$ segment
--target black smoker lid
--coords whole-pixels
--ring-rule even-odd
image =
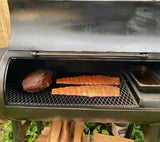
[[[102,1],[98,2],[94,1],[59,1],[37,0],[9,0],[9,3],[11,15],[11,38],[9,48],[9,50],[20,50],[43,51],[80,51],[103,52],[160,52],[160,2],[112,2]]]

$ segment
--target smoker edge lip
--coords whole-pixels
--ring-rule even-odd
[[[120,108],[116,107],[118,108],[109,108],[109,107],[104,109],[104,108],[101,109],[97,108],[93,108],[89,107],[85,108],[76,108],[68,107],[70,108],[62,107],[38,107],[32,106],[34,107],[30,106],[12,106],[6,105],[4,106],[8,109],[13,108],[13,109],[17,108],[15,109],[19,108],[23,109],[27,108],[36,109],[53,110],[82,110],[82,111],[84,110],[99,111],[97,110],[102,111],[123,111],[121,112],[126,111],[148,111],[155,112],[153,111],[160,112],[160,108],[148,108],[150,107],[146,108],[148,107],[144,108],[140,107],[126,108],[122,108],[124,109]]]
[[[50,121],[54,119],[68,119],[73,120],[92,121],[98,122],[103,121],[109,122],[130,123],[143,123],[147,124],[154,123],[160,123],[159,116],[160,118],[160,110],[155,109],[150,111],[148,110],[146,111],[145,109],[137,110],[125,110],[107,109],[99,110],[91,109],[93,110],[77,109],[78,110],[72,109],[65,109],[67,108],[61,109],[49,109],[51,110],[45,109],[40,109],[32,108],[32,112],[31,113],[29,108],[13,108],[5,107],[5,115],[7,119],[13,119],[24,120],[22,119],[29,120],[46,120]],[[22,114],[25,112],[26,115]]]

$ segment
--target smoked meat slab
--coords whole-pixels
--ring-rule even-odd
[[[105,85],[90,85],[88,86],[76,86],[64,87],[56,88],[52,89],[52,94],[55,95],[59,95],[76,96],[93,97],[116,97],[120,96],[120,89],[117,87]]]
[[[56,83],[59,84],[67,84],[82,85],[120,85],[120,78],[118,77],[113,77],[102,75],[84,75],[80,76],[74,77],[69,77],[58,79],[56,79]]]

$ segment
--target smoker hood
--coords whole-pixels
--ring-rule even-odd
[[[84,51],[95,52],[136,52],[141,53],[160,52],[160,2],[111,2],[103,1],[99,2],[93,1],[57,1],[29,0],[25,1],[15,0],[11,0],[9,1],[11,16],[11,38],[9,48],[9,50],[19,50],[42,51],[75,51],[80,52]]]

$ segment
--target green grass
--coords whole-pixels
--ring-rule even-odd
[[[132,133],[131,138],[132,139],[136,142],[145,142],[144,136],[141,128],[140,125],[136,124],[134,124]]]
[[[13,139],[13,131],[11,121],[7,121],[9,122],[3,125],[3,123],[0,127],[0,138],[1,142],[14,142]]]

